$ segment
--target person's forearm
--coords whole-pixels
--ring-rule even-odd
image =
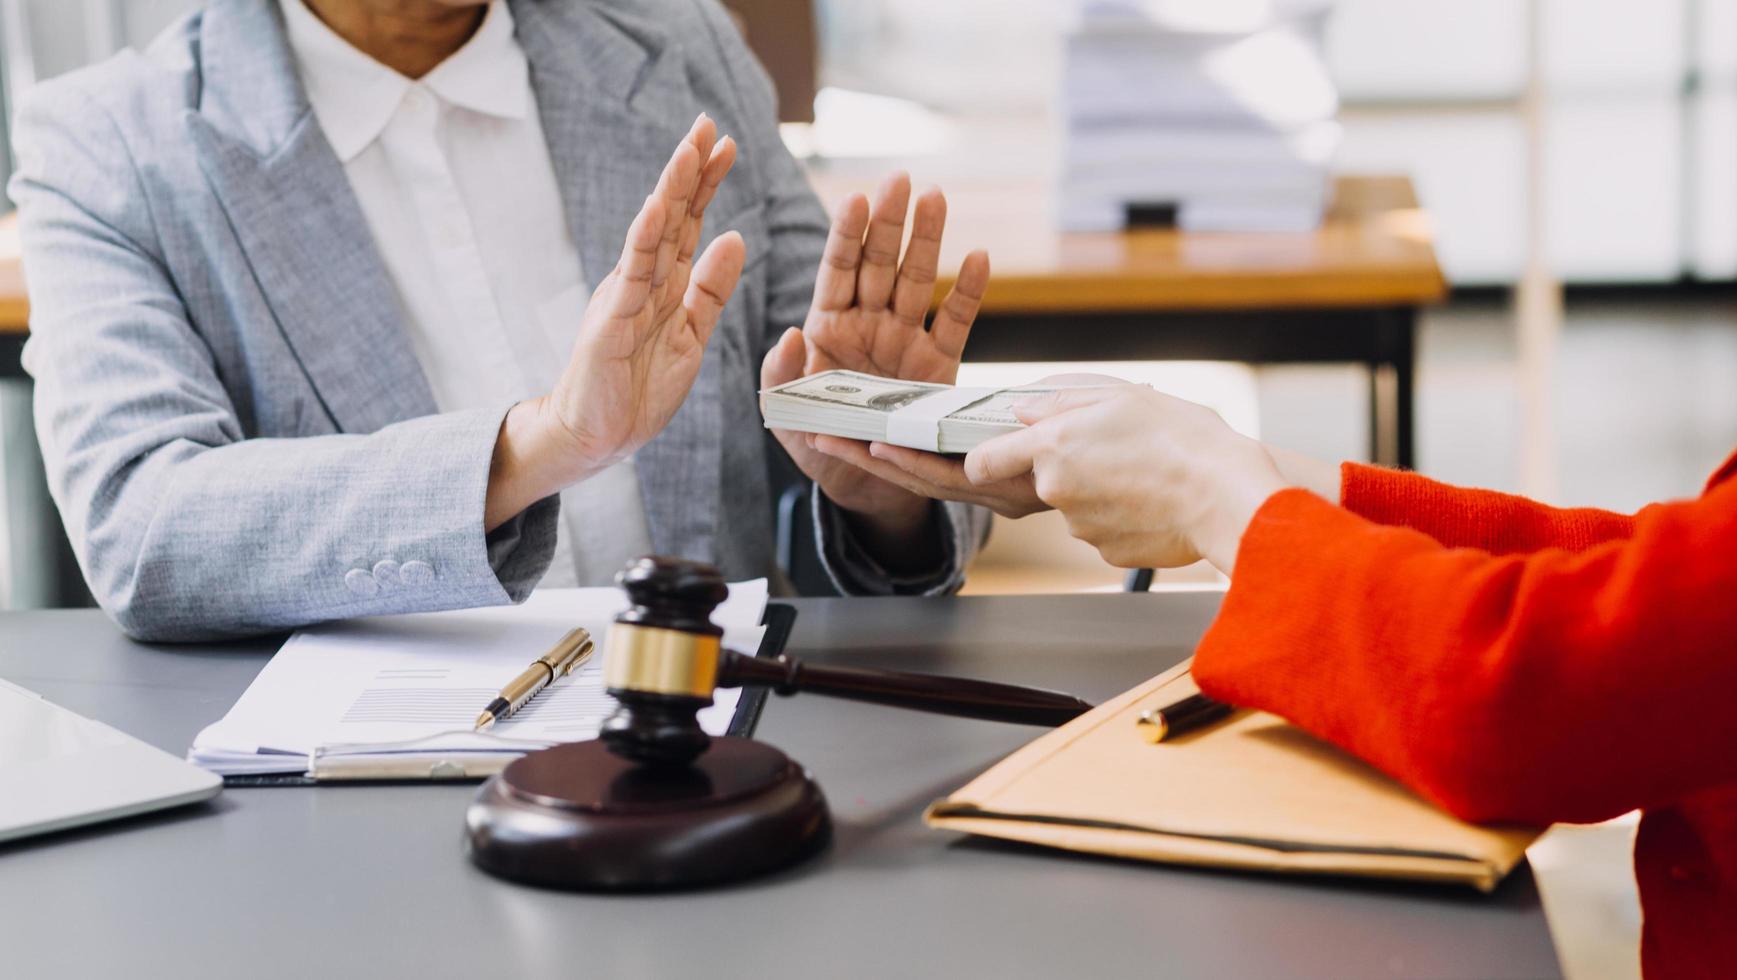
[[[540,398],[518,403],[507,414],[500,428],[491,461],[484,512],[484,532],[492,532],[515,517],[533,504],[589,477],[593,471],[575,467],[571,454],[562,451],[553,437],[545,400]]]
[[[1723,702],[1737,680],[1737,660],[1723,654],[1737,626],[1737,608],[1719,598],[1737,590],[1737,567],[1727,560],[1737,529],[1737,488],[1697,500],[1649,507],[1632,537],[1573,554],[1552,547],[1523,555],[1495,556],[1471,548],[1449,548],[1412,529],[1381,526],[1291,490],[1273,501],[1245,536],[1238,574],[1193,663],[1194,678],[1213,697],[1274,713],[1374,763],[1466,819],[1524,822],[1597,820],[1737,779],[1737,764],[1725,747],[1737,743],[1737,721]]]
[[[488,409],[420,416],[365,435],[334,434],[289,438],[258,438],[201,448],[187,437],[166,443],[134,468],[117,496],[92,495],[81,481],[60,486],[100,503],[73,536],[97,599],[129,636],[157,641],[189,641],[291,629],[338,618],[406,613],[506,603],[522,599],[541,576],[554,535],[553,508],[533,509],[511,553],[492,554],[480,527],[488,461],[500,428],[500,413]],[[421,476],[407,484],[406,472]]]
[[[874,514],[841,509],[853,535],[864,552],[891,575],[918,574],[932,570],[942,562],[945,553],[935,515],[936,505],[930,500],[913,496],[911,506]]]
[[[1269,468],[1264,474],[1259,468],[1237,468],[1212,488],[1201,492],[1200,497],[1212,503],[1203,509],[1196,534],[1196,545],[1202,557],[1226,576],[1233,576],[1242,538],[1255,514],[1272,495],[1286,486],[1307,490],[1332,503],[1340,502],[1340,472],[1338,466],[1283,448],[1261,443],[1260,447],[1277,470],[1276,481]]]
[[[1224,430],[1229,439],[1201,456],[1185,482],[1178,514],[1184,521],[1185,532],[1196,554],[1227,576],[1233,576],[1242,538],[1256,513],[1270,497],[1292,485],[1293,476],[1286,472],[1270,446]],[[1293,459],[1308,462],[1305,457],[1289,454]],[[1311,476],[1305,466],[1298,475]]]
[[[1265,448],[1279,469],[1281,475],[1288,484],[1308,490],[1333,503],[1341,503],[1341,472],[1338,464],[1316,459],[1284,448],[1266,444]]]
[[[1266,479],[1246,478],[1226,481],[1210,495],[1213,504],[1203,510],[1197,531],[1195,544],[1202,558],[1227,576],[1233,576],[1242,538],[1255,515],[1269,498],[1285,487],[1283,481],[1270,477]]]

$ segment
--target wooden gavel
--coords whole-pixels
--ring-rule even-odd
[[[566,743],[526,754],[483,785],[466,814],[467,844],[473,862],[502,878],[548,886],[596,890],[655,890],[715,884],[764,874],[818,853],[831,837],[831,813],[819,785],[801,765],[773,746],[740,736],[708,736],[697,719],[717,688],[759,684],[786,695],[807,691],[880,704],[982,719],[1041,725],[1059,725],[1092,707],[1071,695],[966,679],[876,670],[809,666],[787,656],[765,661],[722,648],[723,631],[709,618],[728,590],[718,569],[695,562],[650,557],[635,560],[617,576],[632,604],[612,625],[605,648],[604,685],[619,703],[595,740]]]
[[[617,754],[642,763],[687,763],[704,751],[711,741],[698,723],[697,712],[711,703],[714,689],[760,684],[785,697],[803,692],[966,718],[1045,726],[1060,725],[1093,708],[1092,704],[1065,693],[971,679],[873,669],[813,666],[787,655],[764,660],[722,647],[722,631],[709,620],[712,610],[728,596],[721,574],[708,564],[647,556],[628,565],[617,578],[633,604],[612,626],[606,646],[605,686],[620,706],[604,724],[599,737]]]

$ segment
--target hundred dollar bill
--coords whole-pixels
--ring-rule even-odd
[[[1053,386],[1028,386],[1012,388],[972,388],[883,378],[851,371],[832,370],[805,377],[761,392],[763,416],[767,427],[897,444],[944,453],[965,453],[993,437],[1023,427],[1012,410],[1019,401],[1059,390]],[[930,412],[922,412],[924,401],[929,401]],[[900,422],[890,422],[896,412],[901,414]],[[914,424],[904,420],[922,415]]]

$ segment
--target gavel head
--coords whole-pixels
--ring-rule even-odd
[[[722,630],[711,622],[711,613],[729,592],[720,571],[704,563],[657,557],[645,557],[634,560],[617,575],[617,582],[627,593],[632,606],[616,617],[606,641],[605,686],[620,705],[604,723],[599,736],[612,753],[643,764],[685,765],[705,751],[711,740],[698,722],[697,713],[711,704],[719,667]]]

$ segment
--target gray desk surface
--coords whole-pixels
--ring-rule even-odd
[[[1034,735],[1034,730],[797,697],[770,701],[758,734],[806,763],[829,793],[838,829],[831,851],[803,867],[748,885],[683,895],[604,897],[531,890],[492,880],[462,858],[459,828],[472,786],[232,789],[201,807],[0,847],[0,974],[17,977],[674,976],[1512,977],[1560,974],[1533,879],[1524,867],[1490,897],[1459,890],[1216,873],[1085,858],[966,839],[923,827],[920,810]],[[802,600],[793,649],[814,659],[974,675],[1063,688],[1101,700],[1185,657],[1217,608],[1213,593],[980,599]],[[0,675],[179,754],[201,726],[221,716],[268,657],[270,643],[173,648],[132,645],[94,611],[0,614]]]

